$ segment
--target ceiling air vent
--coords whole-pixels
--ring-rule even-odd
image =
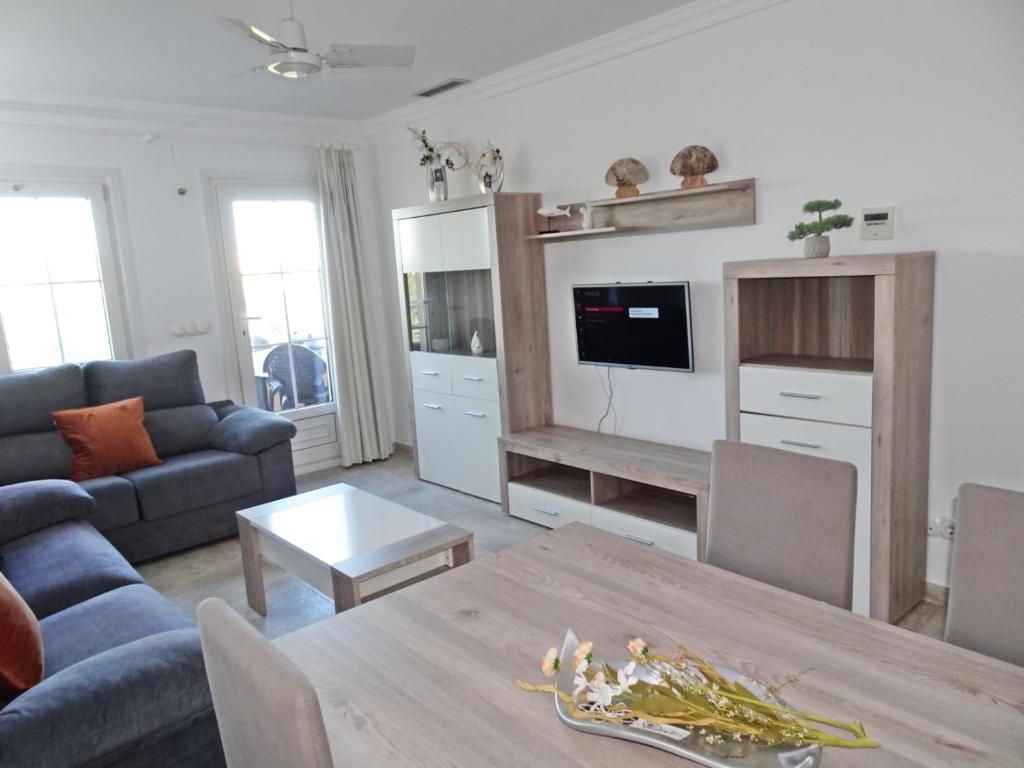
[[[453,89],[464,85],[470,82],[467,78],[451,78],[422,90],[413,94],[414,96],[423,97],[432,97]]]

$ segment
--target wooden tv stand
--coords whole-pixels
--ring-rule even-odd
[[[552,425],[532,428],[499,437],[502,504],[505,512],[551,528],[570,522],[582,522],[619,534],[642,545],[656,546],[693,559],[704,560],[710,472],[710,452],[561,426]]]

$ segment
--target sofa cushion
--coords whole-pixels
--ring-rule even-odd
[[[0,487],[0,544],[9,542],[58,523],[85,518],[95,511],[96,501],[79,486],[68,480],[49,479],[15,484]]]
[[[64,479],[70,477],[71,450],[56,430],[51,431],[0,436],[0,486],[28,481],[53,478]]]
[[[95,361],[85,364],[84,369],[86,391],[89,404],[95,405],[109,403],[137,396],[144,397],[147,410],[153,410],[204,403],[204,399],[195,351],[182,350],[141,360]]]
[[[262,487],[258,458],[220,450],[208,449],[169,458],[159,465],[125,473],[124,477],[135,485],[141,516],[145,520],[158,520],[186,511],[241,497],[257,491]]]
[[[113,530],[137,522],[140,518],[134,484],[120,476],[108,476],[82,481],[79,485],[97,500],[96,510],[82,517],[100,531]]]
[[[63,438],[72,448],[71,480],[79,481],[116,474],[160,463],[148,433],[142,423],[144,406],[143,397],[134,397],[103,405],[54,412],[52,416]]]
[[[157,410],[147,409],[144,420],[144,425],[159,456],[165,458],[208,448],[210,447],[209,436],[211,430],[218,422],[217,413],[210,407],[204,404],[198,405],[182,406]]]
[[[43,649],[39,622],[23,599],[4,576],[0,573],[0,625],[3,629],[0,635],[0,696],[17,695],[32,687],[43,678]]]
[[[143,582],[141,577],[120,554],[93,526],[80,520],[50,526],[0,547],[4,573],[39,619],[100,594],[124,585]]]
[[[108,650],[154,634],[193,627],[193,623],[185,613],[170,601],[145,584],[133,584],[109,591],[53,614],[39,622],[45,658],[45,675],[49,677],[82,660]]]
[[[53,425],[50,413],[57,410],[87,406],[83,373],[81,368],[74,364],[65,364],[35,371],[23,372],[0,376],[0,436],[27,433],[53,431]]]

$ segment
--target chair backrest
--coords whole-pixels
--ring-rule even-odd
[[[328,366],[317,353],[304,346],[297,344],[282,344],[271,350],[264,361],[263,372],[280,381],[285,395],[291,401],[287,404],[292,407],[315,397],[323,387],[322,378]],[[291,373],[293,365],[297,392],[293,390]]]
[[[856,506],[856,469],[852,464],[738,442],[717,441],[713,444],[706,559],[708,563],[848,610],[852,604],[855,512]]]
[[[1024,667],[1024,558],[1021,553],[1024,548],[1024,493],[970,483],[959,486],[956,529],[953,541],[949,599],[945,637],[946,641]]]
[[[221,600],[212,598],[202,601],[197,610],[204,657],[218,724],[228,768],[330,768],[332,761],[319,702],[311,683],[291,661]]]

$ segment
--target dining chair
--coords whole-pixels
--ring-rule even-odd
[[[959,487],[957,506],[957,521],[953,542],[945,641],[1024,667],[1024,559],[1021,554],[1024,543],[1024,493],[967,482]]]
[[[856,468],[849,463],[739,442],[721,440],[713,442],[706,554],[707,563],[797,593],[847,609],[852,607],[855,511],[856,507]]]
[[[311,683],[289,659],[220,599],[210,598],[200,603],[197,611],[203,652],[217,720],[228,768],[331,768],[332,761],[319,701]]]

